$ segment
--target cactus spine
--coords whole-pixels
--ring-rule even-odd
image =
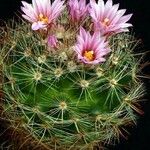
[[[58,23],[64,27],[64,30],[57,28],[53,31],[59,41],[57,49],[52,48],[48,46],[45,37],[45,33],[35,32],[31,31],[30,26],[24,22],[17,24],[14,29],[9,27],[8,32],[8,38],[1,47],[1,57],[0,55],[3,77],[3,83],[2,87],[5,94],[4,101],[4,110],[7,115],[6,117],[14,128],[18,128],[26,131],[31,136],[41,144],[48,149],[63,150],[92,150],[99,146],[99,149],[106,144],[114,143],[121,136],[126,136],[126,126],[132,123],[136,124],[136,112],[141,112],[136,106],[136,105],[144,93],[143,85],[137,76],[138,72],[139,60],[134,56],[133,51],[138,43],[130,33],[122,33],[110,36],[108,39],[111,52],[106,58],[106,62],[95,65],[88,65],[78,61],[73,50],[76,39],[76,34],[78,33],[80,25],[70,25],[66,19],[66,12],[59,18]],[[88,28],[89,26],[88,21],[84,21],[83,25]]]

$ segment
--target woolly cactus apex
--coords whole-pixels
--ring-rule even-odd
[[[31,145],[30,149],[34,144],[34,149],[38,149],[39,144],[41,149],[72,150],[86,149],[84,150],[100,149],[119,140],[120,136],[127,136],[127,125],[136,124],[136,112],[143,113],[137,106],[138,101],[141,100],[144,93],[143,85],[136,75],[139,73],[139,58],[133,54],[133,50],[138,43],[130,33],[120,33],[105,37],[99,32],[93,31],[91,19],[89,16],[83,21],[73,24],[71,20],[67,9],[65,9],[55,23],[51,28],[41,28],[36,32],[31,29],[31,25],[23,21],[15,24],[15,28],[8,27],[8,36],[1,48],[0,62],[1,62],[3,77],[4,109],[6,115],[5,119],[9,121],[11,126],[18,130],[26,132],[27,137],[21,146],[20,144],[18,149],[24,148],[24,144]],[[52,4],[56,12],[55,3],[62,7],[62,2],[58,0]],[[43,4],[37,4],[42,8],[49,7],[45,4],[48,0]],[[27,10],[31,5],[23,3]],[[34,4],[38,1],[33,0]]]

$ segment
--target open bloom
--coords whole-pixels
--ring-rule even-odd
[[[103,0],[98,0],[98,3],[95,2],[95,0],[91,0],[90,3],[90,15],[92,18],[94,24],[94,28],[95,30],[99,30],[104,36],[104,34],[117,33],[124,32],[128,31],[128,27],[132,26],[132,24],[126,22],[131,18],[132,14],[126,15],[123,14],[127,11],[124,9],[118,10],[119,6],[119,4],[114,5],[112,4],[112,0],[108,0],[105,5]]]
[[[72,22],[77,22],[81,21],[85,18],[88,13],[89,6],[90,5],[86,4],[86,0],[69,0],[68,4],[69,8],[69,12],[70,16]]]
[[[97,64],[101,62],[104,62],[105,60],[104,56],[110,52],[110,48],[108,46],[108,42],[105,41],[105,37],[101,37],[99,33],[97,32],[96,32],[92,35],[88,32],[86,32],[84,28],[81,27],[80,29],[80,33],[77,37],[77,42],[75,46],[75,50],[78,55],[78,59],[87,64]]]
[[[28,4],[27,2],[22,1],[23,7],[21,7],[21,8],[24,13],[22,16],[27,20],[32,23],[32,28],[33,30],[37,30],[46,28],[55,22],[55,19],[59,16],[61,12],[64,8],[65,7],[63,5],[64,1],[58,0],[56,0],[51,4],[50,0],[32,0],[32,4]]]

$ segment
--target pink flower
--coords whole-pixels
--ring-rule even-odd
[[[75,50],[78,55],[78,59],[87,64],[97,64],[105,61],[105,60],[104,56],[110,52],[110,48],[108,48],[108,42],[105,42],[105,38],[100,36],[101,35],[97,32],[96,32],[92,35],[88,32],[86,32],[81,26],[80,30],[80,34],[77,37],[77,42],[75,48]]]
[[[63,5],[64,1],[58,0],[56,0],[51,4],[50,0],[32,0],[32,4],[28,4],[27,2],[23,1],[22,0],[23,7],[21,7],[21,8],[24,13],[22,16],[27,20],[32,23],[32,28],[33,30],[37,30],[47,28],[52,24],[54,23],[56,18],[60,15],[61,11],[65,8],[64,7]]]
[[[118,10],[119,6],[119,4],[114,5],[112,4],[112,0],[108,0],[105,5],[103,0],[98,0],[98,3],[95,2],[95,0],[91,0],[90,3],[91,8],[90,9],[90,15],[92,18],[94,25],[94,29],[100,31],[103,35],[113,33],[127,32],[128,30],[127,28],[133,25],[131,24],[126,22],[131,18],[132,14],[127,15],[123,16],[126,11],[125,9]]]
[[[55,35],[52,35],[48,36],[48,41],[47,39],[48,45],[49,46],[52,48],[56,48],[57,46],[58,41]]]
[[[86,0],[69,0],[68,5],[69,5],[69,9],[70,17],[72,22],[77,22],[81,21],[85,18],[88,13],[89,5],[86,4]]]

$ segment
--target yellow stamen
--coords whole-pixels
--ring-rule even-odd
[[[109,26],[110,24],[110,19],[106,18],[105,18],[102,23],[104,26]]]
[[[46,24],[48,23],[48,18],[43,15],[44,14],[40,14],[38,18],[38,20]]]
[[[91,51],[85,51],[84,53],[84,57],[89,61],[93,61],[94,59],[94,51],[90,50]]]

